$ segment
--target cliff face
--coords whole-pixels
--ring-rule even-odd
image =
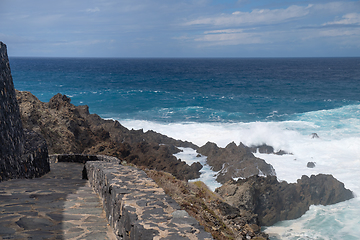
[[[194,144],[173,139],[153,131],[144,132],[141,130],[129,130],[123,126],[117,121],[101,119],[98,115],[89,113],[88,106],[76,106],[71,103],[71,99],[64,95],[58,94],[51,98],[49,102],[42,102],[29,92],[22,92],[16,91],[17,97],[20,107],[20,112],[24,127],[34,131],[42,135],[46,140],[49,147],[49,152],[53,154],[67,154],[72,153],[76,154],[105,155],[113,156],[129,163],[154,169],[166,171],[181,179],[190,179],[200,177],[201,163],[195,163],[191,166],[177,159],[172,154],[179,151],[178,147],[187,147],[198,148]]]
[[[47,151],[46,142],[39,136],[34,133],[24,131],[20,116],[19,107],[17,102],[8,58],[6,45],[0,41],[0,142],[1,146],[0,151],[0,181],[12,178],[29,177],[38,176],[50,170],[49,169],[47,161]]]

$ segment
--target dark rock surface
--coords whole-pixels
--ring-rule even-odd
[[[25,130],[24,129],[25,139],[24,151],[22,155],[22,159],[21,162],[23,167],[24,167],[23,171],[20,176],[27,178],[39,177],[50,171],[50,167],[48,159],[48,153],[47,144],[44,138],[39,134],[33,131]]]
[[[211,233],[214,239],[221,240],[235,239],[240,240],[254,239],[259,240],[267,240],[268,236],[262,232],[258,224],[257,215],[246,210],[232,206],[227,203],[217,194],[209,190],[205,184],[199,181],[195,182],[188,182],[176,179],[171,175],[164,172],[152,170],[146,170],[147,175],[153,179],[154,179],[157,184],[164,189],[165,193],[169,195],[173,199],[191,216],[198,220],[201,225],[204,226],[205,230]]]
[[[235,181],[230,181],[215,191],[224,198],[227,203],[240,209],[249,211],[258,215],[258,219],[261,226],[269,226],[274,224],[279,221],[294,219],[300,217],[309,209],[310,205],[326,205],[333,204],[350,199],[354,197],[352,192],[344,187],[344,184],[335,179],[332,175],[319,174],[310,177],[304,176],[295,183],[289,184],[286,181],[278,182],[275,176],[264,177],[254,176],[247,179]]]
[[[311,138],[314,138],[312,139],[316,138],[315,139],[320,137],[318,135],[317,133],[312,133],[311,136]]]
[[[308,162],[307,165],[308,168],[314,168],[316,165],[316,163],[314,162]]]
[[[171,155],[180,151],[177,147],[190,147],[194,149],[199,148],[191,143],[173,139],[153,131],[129,130],[123,126],[117,121],[109,120],[105,120],[95,114],[90,114],[88,106],[75,106],[71,103],[71,99],[64,95],[60,94],[55,95],[48,103],[42,102],[29,92],[22,92],[16,91],[19,104],[22,121],[24,126],[42,135],[46,140],[50,154],[82,154],[95,155],[99,154],[113,156],[118,158],[122,161],[154,169],[166,171],[181,179],[186,179],[199,178],[201,166],[198,162],[190,166]]]
[[[16,177],[21,169],[19,162],[24,148],[24,134],[21,122],[18,104],[16,103],[15,92],[10,69],[9,61],[8,59],[6,45],[0,42],[0,145],[1,143],[0,154],[1,158],[0,163],[0,181],[2,180]]]
[[[203,146],[198,149],[197,152],[203,155],[207,156],[207,162],[211,167],[213,171],[220,171],[218,175],[216,180],[221,183],[225,183],[233,178],[247,178],[254,175],[259,175],[272,176],[276,175],[275,171],[271,165],[267,163],[263,160],[254,156],[249,147],[247,147],[241,143],[238,146],[233,142],[229,144],[224,148],[220,148],[214,143],[208,142]]]
[[[28,131],[24,132],[20,116],[19,107],[16,98],[7,52],[6,45],[0,42],[0,146],[0,181],[13,178],[30,178],[40,176],[49,171],[49,165],[47,157],[47,148],[46,144],[41,137]]]
[[[256,153],[256,152],[268,154],[274,154],[279,155],[290,154],[283,150],[280,150],[276,152],[275,152],[273,147],[266,144],[261,144],[263,145],[251,146],[250,148],[251,152]]]

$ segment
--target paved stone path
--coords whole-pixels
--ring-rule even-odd
[[[83,164],[75,163],[51,163],[51,172],[40,178],[34,179],[19,179],[0,182],[0,239],[91,239],[112,240],[116,239],[112,229],[108,224],[100,200],[98,196],[89,185],[87,180],[82,180],[82,174]]]

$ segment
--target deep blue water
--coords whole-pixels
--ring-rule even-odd
[[[121,119],[133,119],[166,122],[182,122],[186,121],[199,122],[241,122],[264,121],[280,121],[292,119],[295,114],[325,109],[332,109],[360,102],[360,58],[297,58],[253,59],[97,59],[51,58],[10,58],[10,62],[15,86],[19,90],[32,91],[41,101],[47,101],[58,92],[69,95],[75,105],[86,104],[90,106],[90,111],[105,117],[111,117]]]

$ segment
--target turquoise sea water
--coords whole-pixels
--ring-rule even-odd
[[[256,154],[273,165],[279,179],[293,182],[304,174],[308,175],[320,173],[331,173],[359,196],[360,189],[360,58],[306,58],[252,59],[77,59],[55,58],[9,58],[15,86],[18,90],[30,91],[43,101],[47,101],[58,92],[70,96],[75,105],[89,104],[90,111],[103,117],[116,119],[129,128],[152,129],[175,138],[190,141],[201,146],[208,141],[216,142],[219,146],[224,146],[233,141],[238,144],[240,141],[247,145],[266,143],[280,149],[293,153],[293,155],[280,156]],[[356,199],[328,207],[314,206],[300,219],[282,222],[265,230],[276,239],[357,239],[360,235],[360,201]],[[215,187],[210,169],[204,167],[203,179],[211,188]],[[193,152],[185,150],[181,158],[192,162]],[[308,161],[316,162],[316,166],[313,170],[305,167]],[[320,139],[313,139],[309,136],[316,131]]]

